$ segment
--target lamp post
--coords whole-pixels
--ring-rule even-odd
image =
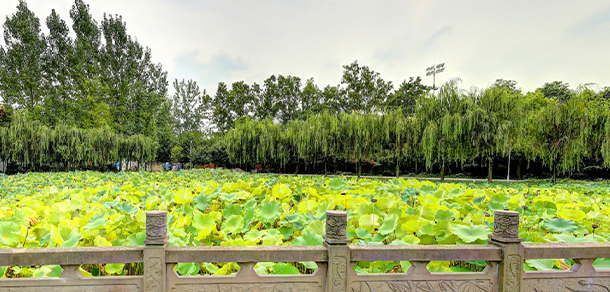
[[[426,76],[428,76],[432,75],[433,77],[433,88],[434,92],[436,90],[435,83],[435,75],[443,72],[445,68],[445,66],[444,68],[445,63],[442,63],[429,67],[425,70],[427,71]]]

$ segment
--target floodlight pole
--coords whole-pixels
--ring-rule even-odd
[[[436,64],[432,66],[427,68],[426,71],[427,71],[426,76],[428,76],[432,75],[433,77],[433,88],[434,94],[436,89],[435,82],[435,76],[437,73],[441,73],[445,70],[444,65],[446,63],[439,63],[441,64]]]

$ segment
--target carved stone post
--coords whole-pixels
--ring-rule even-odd
[[[519,213],[514,211],[509,211],[499,210],[494,212],[494,234],[489,236],[489,244],[497,245],[502,248],[502,261],[499,265],[498,275],[500,292],[521,292],[521,282],[523,270],[524,254],[524,250],[521,243],[523,239],[519,238],[518,234],[519,230]]]
[[[165,251],[167,244],[167,211],[152,211],[146,213],[146,236],[144,252],[144,292],[166,292],[166,274]]]
[[[348,269],[350,266],[350,253],[348,245],[349,241],[346,236],[347,220],[347,213],[342,211],[327,211],[326,216],[326,233],[324,237],[324,244],[327,248],[328,252],[328,257],[329,263],[327,271],[326,292],[346,292],[348,281],[347,282]]]

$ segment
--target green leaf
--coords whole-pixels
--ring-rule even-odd
[[[210,208],[210,197],[205,195],[199,195],[201,196],[196,196],[193,201],[193,205],[198,209],[202,211],[206,210],[209,206]]]
[[[454,213],[449,210],[438,210],[435,215],[435,219],[436,221],[440,221],[449,220],[454,218]]]
[[[244,223],[244,218],[240,215],[232,215],[225,221],[223,223],[222,227],[225,232],[237,233],[240,232],[243,227]]]
[[[224,209],[222,214],[224,218],[228,218],[233,215],[240,215],[242,212],[242,207],[236,204],[228,204]]]
[[[597,258],[593,263],[593,267],[598,270],[610,270],[610,259],[608,258]]]
[[[69,236],[69,238],[64,241],[61,246],[62,247],[75,247],[78,243],[82,237],[78,229],[73,229]]]
[[[294,266],[288,263],[278,263],[274,264],[271,270],[273,274],[300,274],[298,269]]]
[[[578,227],[577,223],[571,220],[568,220],[561,218],[557,219],[548,219],[544,220],[543,225],[546,229],[552,232],[563,233],[572,233]]]
[[[382,224],[378,231],[383,235],[386,235],[394,232],[397,227],[398,217],[397,215],[393,215],[389,217],[385,219],[384,219]]]
[[[379,222],[378,224],[379,218],[380,217],[375,214],[368,214],[360,217],[358,221],[360,228],[366,229],[369,233],[374,233],[376,228],[380,227]]]
[[[323,236],[325,233],[325,225],[323,221],[319,221],[319,220],[311,223],[306,227],[305,231],[310,231],[314,232],[319,235]]]
[[[291,191],[288,185],[282,184],[277,184],[273,187],[272,192],[273,197],[280,199],[283,199],[291,195]]]
[[[107,220],[103,217],[105,217],[105,213],[102,212],[92,217],[89,221],[84,227],[84,230],[87,231],[103,226],[107,223]]]
[[[181,276],[191,276],[196,275],[199,273],[200,269],[198,263],[194,263],[190,262],[192,263],[180,263],[176,264],[175,268]]]
[[[122,274],[125,264],[123,263],[111,263],[105,265],[105,269],[106,273],[113,275],[113,274],[118,275]]]
[[[9,222],[0,222],[0,245],[9,246],[7,247],[12,247],[16,246],[19,242],[18,238],[12,233],[17,232],[19,232],[21,229],[19,225],[11,221],[7,221]]]
[[[301,236],[299,236],[293,239],[293,245],[322,245],[323,241],[323,237],[319,235],[314,232],[308,231],[310,232],[306,232]]]
[[[141,232],[129,235],[127,238],[126,243],[127,246],[137,246],[144,245],[144,241],[146,237],[146,235],[145,231],[143,231]]]
[[[552,270],[554,264],[556,260],[552,259],[528,259],[524,262],[529,266],[536,269],[536,270],[541,271]]]
[[[487,226],[479,225],[468,226],[462,225],[453,225],[451,228],[452,233],[453,233],[466,243],[472,243],[478,239],[483,240],[487,240],[490,233],[491,235],[491,230]]]
[[[261,222],[268,223],[273,223],[282,214],[282,211],[280,203],[276,201],[268,201],[263,203],[262,203],[257,210],[257,217]]]

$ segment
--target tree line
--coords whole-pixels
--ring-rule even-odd
[[[270,119],[258,120],[254,118],[246,118],[239,121],[225,135],[228,156],[232,162],[247,165],[272,163],[282,165],[296,161],[298,173],[299,165],[314,164],[323,165],[326,173],[328,164],[335,164],[340,160],[349,161],[356,165],[357,173],[361,174],[363,164],[391,164],[395,166],[395,175],[399,176],[402,164],[419,166],[421,171],[439,169],[443,181],[448,164],[463,165],[477,161],[486,167],[488,180],[492,180],[494,166],[501,160],[510,161],[511,156],[530,162],[539,163],[549,168],[555,183],[558,173],[577,171],[586,166],[586,162],[590,165],[610,166],[610,109],[605,91],[596,91],[590,86],[582,86],[561,96],[545,96],[542,90],[525,93],[515,87],[516,83],[499,80],[488,88],[466,91],[459,88],[459,79],[453,79],[441,86],[437,94],[429,93],[419,96],[413,105],[407,108],[371,112],[359,111],[335,113],[330,111],[310,115],[303,119],[295,119],[282,124]]]
[[[0,46],[0,117],[0,126],[6,132],[20,123],[44,127],[49,131],[60,129],[94,133],[104,131],[128,139],[135,136],[148,139],[152,147],[133,151],[155,151],[153,160],[219,164],[227,166],[253,167],[259,163],[272,163],[281,171],[322,171],[321,167],[331,161],[335,171],[345,171],[354,165],[359,172],[364,164],[379,166],[374,172],[387,172],[387,166],[412,172],[431,171],[444,174],[469,165],[485,165],[491,178],[495,166],[511,166],[504,159],[510,158],[534,167],[542,164],[553,173],[568,172],[591,166],[605,167],[607,152],[606,102],[610,97],[610,87],[598,88],[592,85],[583,85],[574,90],[564,81],[549,82],[532,92],[522,92],[515,81],[500,79],[486,89],[461,90],[456,79],[436,89],[425,85],[420,77],[411,77],[397,85],[383,79],[379,73],[356,61],[344,66],[340,85],[318,86],[312,78],[304,80],[296,76],[272,75],[260,84],[241,81],[230,84],[220,82],[212,97],[193,80],[173,80],[174,93],[169,95],[167,73],[161,65],[153,62],[151,50],[128,34],[126,22],[118,15],[105,14],[100,22],[94,20],[85,1],[76,0],[68,14],[72,26],[53,9],[46,18],[47,34],[43,33],[40,19],[28,8],[25,0],[20,0],[13,15],[7,16],[3,25],[5,46]],[[28,164],[30,156],[5,148],[3,158]],[[132,157],[129,149],[119,147],[119,158]]]
[[[8,161],[20,164],[15,166],[16,170],[27,171],[43,171],[48,170],[52,167],[56,168],[61,167],[66,171],[73,169],[90,169],[107,170],[111,164],[124,161],[134,161],[144,163],[154,162],[158,145],[154,140],[141,134],[127,136],[117,133],[107,126],[90,129],[85,129],[63,124],[50,128],[38,121],[32,121],[17,113],[8,127],[0,127],[0,161]]]

